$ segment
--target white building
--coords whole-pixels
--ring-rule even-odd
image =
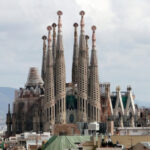
[[[150,127],[119,127],[118,129],[117,127],[117,132],[121,135],[150,135]]]

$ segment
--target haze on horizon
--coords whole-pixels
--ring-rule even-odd
[[[122,90],[126,90],[127,85],[131,85],[136,98],[135,104],[136,103],[150,107],[150,84],[150,40],[150,10],[149,8],[150,4],[149,0],[106,0],[62,0],[61,2],[58,0],[20,0],[14,0],[10,1],[6,0],[0,0],[0,54],[1,58],[0,63],[0,86],[9,87],[14,87],[16,88],[23,87],[27,79],[29,68],[33,66],[38,67],[40,72],[42,57],[42,41],[41,37],[45,34],[47,35],[46,27],[54,22],[57,22],[57,17],[56,13],[58,9],[63,11],[62,21],[63,27],[63,35],[67,82],[71,82],[72,53],[73,55],[73,23],[80,21],[79,11],[83,10],[86,12],[85,17],[85,32],[91,37],[91,28],[92,24],[97,26],[96,34],[97,40],[97,54],[99,66],[99,72],[100,82],[110,82],[112,91],[114,91],[116,86],[120,85]],[[91,52],[91,38],[89,39],[89,49]]]

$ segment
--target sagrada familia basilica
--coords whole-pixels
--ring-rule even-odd
[[[85,34],[84,25],[85,27],[84,20],[85,11],[80,12],[81,19],[80,24],[80,34],[78,38],[78,24],[74,22],[74,39],[73,52],[72,75],[72,83],[66,83],[66,71],[63,45],[62,24],[61,15],[62,17],[62,11],[57,11],[58,19],[57,26],[54,22],[51,26],[47,26],[48,36],[43,36],[43,51],[41,75],[39,75],[37,68],[33,67],[30,69],[27,81],[24,88],[21,88],[15,91],[15,101],[14,99],[12,114],[10,111],[10,104],[7,116],[7,131],[8,135],[13,135],[17,133],[21,133],[27,131],[33,131],[37,132],[42,131],[50,131],[54,125],[67,124],[88,123],[92,122],[105,123],[110,120],[114,122],[114,127],[131,127],[138,126],[138,110],[134,102],[134,95],[132,94],[132,90],[129,85],[126,92],[121,92],[119,85],[114,93],[110,91],[110,83],[102,83],[99,81],[98,66],[98,61],[96,51],[96,26],[92,26],[92,34],[91,38],[92,42],[91,55],[89,58],[89,48],[88,44],[89,36]]]

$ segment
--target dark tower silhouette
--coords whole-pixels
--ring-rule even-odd
[[[11,136],[12,132],[11,128],[12,126],[12,117],[10,111],[10,104],[8,104],[8,110],[6,123],[7,125],[7,137]]]

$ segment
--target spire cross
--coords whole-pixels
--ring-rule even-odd
[[[81,29],[81,31],[84,31],[84,18],[83,18],[85,14],[85,12],[84,11],[80,11],[81,19],[80,23]]]
[[[77,30],[78,24],[76,23],[74,23],[73,27],[74,25],[74,37],[77,38]]]
[[[50,26],[47,27],[48,33],[48,48],[50,46],[51,38],[51,31],[52,27]]]
[[[96,35],[95,34],[96,26],[93,25],[92,28],[93,33],[92,34],[92,47],[95,48],[96,46]]]
[[[62,11],[58,11],[57,13],[58,17],[58,32],[61,32],[62,25],[61,16],[63,14]]]

